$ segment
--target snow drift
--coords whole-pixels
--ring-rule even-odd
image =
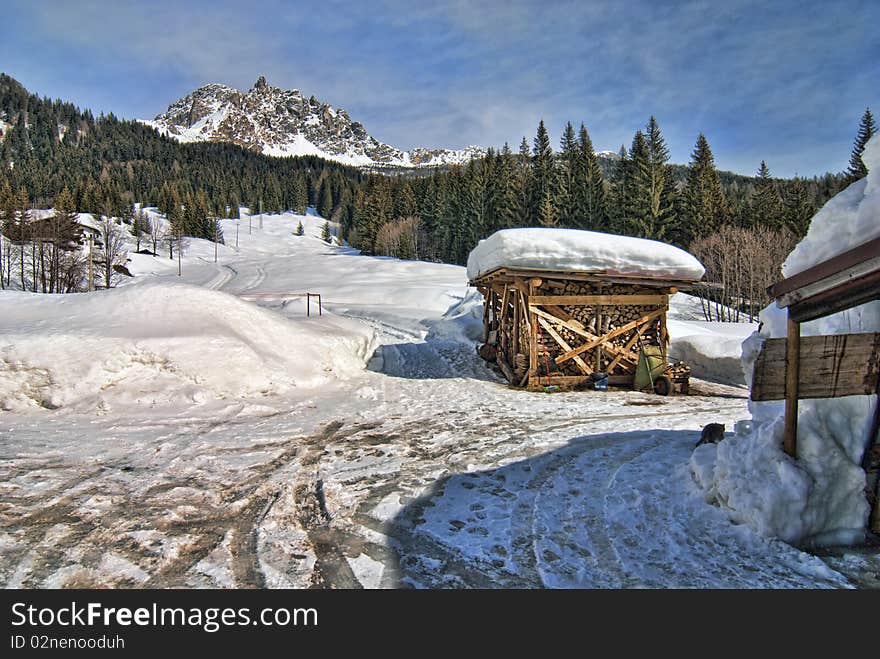
[[[753,419],[750,431],[713,446],[698,447],[691,460],[691,471],[708,498],[715,498],[736,521],[747,523],[761,533],[802,545],[825,545],[861,541],[869,511],[864,492],[865,476],[860,463],[876,398],[865,396],[800,401],[798,428],[798,460],[793,460],[782,451],[783,409],[782,402],[749,403]],[[876,135],[867,144],[862,158],[869,170],[868,178],[854,183],[829,201],[814,217],[807,234],[783,264],[784,276],[791,276],[880,235],[880,135]],[[880,302],[874,302],[801,325],[803,336],[880,331]],[[743,366],[748,378],[765,338],[786,336],[787,313],[772,303],[760,313],[763,327],[743,343]]]
[[[470,253],[467,265],[468,278],[473,279],[500,267],[518,267],[565,271],[572,270],[622,275],[654,277],[687,280],[699,280],[706,271],[694,256],[669,244],[645,239],[572,229],[532,228],[518,228],[498,231],[480,242]]]
[[[114,404],[158,404],[283,393],[297,387],[314,387],[335,379],[345,379],[361,371],[377,344],[372,330],[360,323],[326,314],[322,317],[293,321],[227,294],[188,285],[151,282],[90,294],[53,296],[6,291],[0,295],[0,408],[10,410],[40,405],[49,409],[76,405],[105,407]]]

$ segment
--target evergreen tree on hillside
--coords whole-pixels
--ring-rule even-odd
[[[579,132],[577,146],[579,155],[575,162],[574,183],[574,219],[573,226],[584,229],[603,231],[607,230],[607,214],[605,189],[602,172],[599,166],[592,142],[586,128],[582,122]]]
[[[375,254],[375,240],[378,230],[386,223],[392,220],[393,210],[393,202],[390,184],[386,176],[372,176],[363,199],[362,207],[357,210],[356,227],[358,235],[358,247],[366,253]]]
[[[669,152],[656,119],[652,115],[646,127],[646,141],[648,153],[648,187],[650,223],[650,229],[646,233],[646,237],[657,239],[666,239],[676,222],[675,201],[675,187],[672,181],[672,177],[667,167]]]
[[[555,171],[552,150],[548,133],[542,119],[539,124],[533,145],[532,162],[531,216],[537,219],[541,217],[548,218],[547,209],[542,208],[548,200],[552,206],[555,183]],[[555,212],[550,215],[555,216]]]
[[[698,137],[689,165],[686,185],[682,207],[681,240],[688,245],[693,238],[707,235],[717,230],[726,220],[728,211],[726,199],[722,189],[719,175],[715,167],[713,154],[705,136],[701,133]]]
[[[516,183],[516,164],[508,143],[505,143],[499,156],[496,171],[496,208],[495,215],[500,228],[517,227],[518,209],[518,199]]]
[[[578,210],[576,201],[577,197],[576,190],[577,186],[576,177],[581,167],[580,161],[581,155],[573,126],[569,121],[563,132],[560,145],[560,158],[555,195],[557,210],[557,218],[559,225],[566,227],[574,227],[578,225]]]
[[[623,229],[625,234],[640,237],[652,237],[653,229],[651,213],[650,166],[650,155],[647,142],[644,135],[641,131],[636,131],[629,154],[629,174],[626,180],[627,189],[624,196],[626,203],[624,210],[625,221]]]
[[[816,211],[816,208],[812,201],[808,187],[804,179],[796,176],[789,184],[784,193],[784,225],[798,238],[802,238],[806,233],[812,218]]]
[[[329,181],[325,180],[322,185],[316,210],[321,217],[329,218],[332,214],[333,208],[333,201],[331,189]]]
[[[520,144],[514,175],[514,187],[517,200],[516,218],[513,226],[524,227],[532,225],[534,221],[532,213],[531,194],[533,186],[533,171],[531,165],[531,152],[525,135]]]
[[[408,181],[404,181],[397,186],[394,195],[394,208],[393,215],[395,219],[411,217],[417,215],[418,211],[416,199],[412,186]]]
[[[762,226],[777,229],[782,226],[784,220],[782,203],[766,162],[762,161],[757,173],[754,193],[749,201],[748,210],[749,225],[753,227]]]
[[[331,243],[331,238],[332,236],[329,221],[325,221],[322,226],[321,237],[322,240],[327,243]]]
[[[630,188],[629,180],[630,174],[630,160],[625,146],[622,144],[615,162],[610,181],[611,191],[608,207],[609,230],[613,233],[623,234],[626,230],[627,220],[627,210],[629,206],[628,195]]]
[[[292,194],[293,201],[292,210],[297,213],[302,214],[306,214],[308,203],[308,191],[305,177],[302,173],[298,173],[293,179]]]
[[[866,145],[869,140],[877,131],[875,121],[869,108],[866,108],[865,112],[862,117],[851,155],[848,168],[846,174],[847,178],[850,183],[865,177],[867,174],[867,168],[862,159],[862,154]]]

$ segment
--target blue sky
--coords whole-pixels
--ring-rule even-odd
[[[598,150],[619,148],[655,114],[668,141],[673,162],[687,162],[699,131],[705,132],[721,168],[752,174],[764,158],[775,176],[808,175],[845,169],[860,117],[867,106],[880,113],[880,2],[777,2],[551,1],[486,0],[431,2],[284,2],[275,0],[166,2],[6,0],[0,25],[0,67],[35,92],[127,118],[149,118],[202,83],[219,82],[247,90],[262,73],[274,86],[299,89],[346,110],[374,136],[398,147],[518,144],[524,134],[532,141],[539,118],[545,120],[555,147],[565,122],[585,123]]]

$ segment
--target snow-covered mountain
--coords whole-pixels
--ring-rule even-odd
[[[269,85],[264,76],[260,76],[252,88],[246,93],[219,83],[206,85],[170,105],[167,111],[144,123],[183,142],[204,141],[232,142],[248,149],[275,156],[314,155],[351,165],[370,167],[406,167],[437,166],[463,163],[486,153],[482,147],[471,146],[461,150],[420,148],[404,151],[379,141],[370,135],[361,123],[351,119],[346,111],[302,94],[301,90],[283,90]]]

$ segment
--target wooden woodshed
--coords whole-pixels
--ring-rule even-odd
[[[497,265],[472,276],[469,282],[484,295],[484,341],[479,350],[482,358],[495,362],[511,384],[533,390],[554,386],[564,389],[590,385],[607,375],[607,385],[633,388],[641,359],[652,366],[650,385],[657,384],[657,393],[686,392],[689,368],[681,363],[667,368],[669,335],[666,324],[670,295],[693,286],[695,278],[678,278],[642,272],[626,273],[626,268],[569,270],[547,268]],[[549,264],[557,265],[561,260],[548,257]],[[476,270],[469,260],[469,275]],[[511,231],[543,231],[528,229]]]

